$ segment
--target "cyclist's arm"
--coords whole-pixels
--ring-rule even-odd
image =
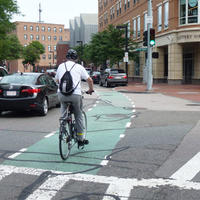
[[[89,90],[87,91],[89,94],[93,94],[91,93],[94,92],[93,84],[93,80],[89,77],[88,78],[86,81],[88,84]]]

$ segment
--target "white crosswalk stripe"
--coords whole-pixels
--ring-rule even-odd
[[[141,187],[156,188],[160,186],[176,187],[180,189],[195,190],[200,190],[200,183],[198,182],[187,181],[183,180],[165,179],[160,178],[158,179],[140,179],[142,180],[127,178],[109,177],[97,175],[81,174],[75,174],[64,172],[51,170],[49,176],[46,181],[39,186],[35,191],[26,198],[28,200],[35,200],[40,199],[47,200],[52,199],[63,186],[70,180],[81,181],[85,182],[100,183],[107,184],[108,186],[107,190],[102,200],[112,200],[112,196],[118,196],[122,200],[128,200],[131,192],[134,188],[139,186]],[[18,173],[23,174],[40,176],[42,173],[47,172],[46,170],[29,168],[21,167],[17,167],[4,165],[0,165],[0,180],[13,173]]]

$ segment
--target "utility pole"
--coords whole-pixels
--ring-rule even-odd
[[[153,90],[152,89],[152,84],[153,80],[152,73],[152,48],[150,42],[150,30],[152,27],[152,4],[151,0],[148,0],[148,13],[147,18],[148,16],[147,25],[148,35],[147,56],[148,60],[147,67],[147,91]]]
[[[42,23],[41,18],[42,9],[41,8],[41,3],[39,3],[39,23]]]

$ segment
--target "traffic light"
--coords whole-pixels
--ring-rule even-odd
[[[147,45],[148,43],[148,31],[144,31],[143,34],[143,46],[149,46]]]
[[[150,45],[153,46],[155,45],[155,29],[151,28],[150,29]]]

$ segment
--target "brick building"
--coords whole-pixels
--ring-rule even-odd
[[[153,75],[154,81],[161,82],[175,83],[179,84],[184,83],[200,83],[200,1],[196,0],[152,0],[153,26],[156,33],[156,45],[153,47],[153,51],[159,53],[159,59],[153,59]],[[143,47],[143,33],[147,28],[147,18],[148,0],[98,0],[98,9],[99,11],[98,16],[99,24],[98,22],[99,31],[103,30],[110,24],[118,25],[119,24],[127,24],[129,32],[128,36],[133,38],[138,44],[141,50]],[[129,62],[129,77],[136,79],[142,79],[143,77],[145,66],[145,51],[138,51],[139,57],[138,62]]]
[[[28,45],[30,43],[35,40],[39,41],[40,43],[44,45],[45,49],[45,54],[41,55],[40,60],[36,65],[36,70],[39,71],[54,67],[57,65],[57,43],[60,41],[69,41],[70,39],[70,35],[69,30],[64,28],[64,25],[60,24],[54,24],[27,22],[23,22],[17,21],[16,24],[16,29],[14,33],[16,34],[21,44],[24,46]],[[20,71],[24,72],[27,71],[31,71],[33,70],[32,66],[29,65],[23,66],[22,61],[22,59],[21,59],[9,62],[9,69],[10,73]]]

